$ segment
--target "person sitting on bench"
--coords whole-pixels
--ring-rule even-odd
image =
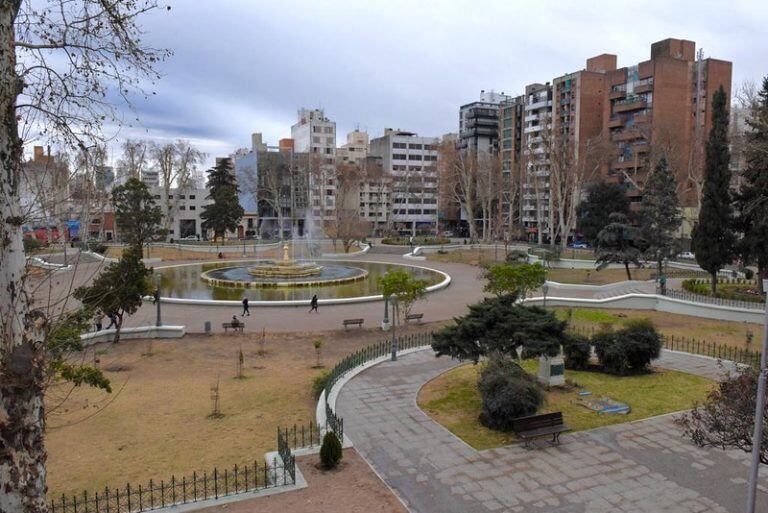
[[[240,323],[236,315],[233,315],[231,322],[231,326],[236,329],[237,328],[239,327]]]

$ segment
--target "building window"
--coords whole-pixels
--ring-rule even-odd
[[[407,147],[406,143],[404,143],[394,142],[392,145],[393,148],[404,149]]]
[[[194,195],[189,195],[189,199],[192,200],[196,199],[196,196]]]
[[[189,208],[190,211],[194,211],[196,210],[196,206],[192,205]]]
[[[180,205],[182,206],[179,206],[179,210],[181,211],[186,210],[186,207],[184,205]]]
[[[168,198],[168,199],[172,200],[173,199],[173,195],[169,195]]]
[[[181,199],[186,199],[186,196],[184,195],[179,195],[178,198]]]

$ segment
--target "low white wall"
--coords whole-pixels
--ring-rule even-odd
[[[547,296],[546,301],[547,306],[558,306],[584,308],[628,309],[645,310],[651,310],[711,319],[762,324],[765,316],[764,311],[709,304],[699,303],[653,294],[642,294],[632,293],[614,297],[599,299],[552,297]],[[535,297],[523,300],[525,304],[543,305],[543,297]]]
[[[570,290],[577,290],[593,292],[599,290],[605,290],[613,288],[618,288],[626,286],[647,284],[656,282],[653,280],[644,281],[636,280],[627,280],[613,283],[598,285],[579,284],[561,283],[547,280],[546,282],[548,286],[561,289]]]
[[[185,335],[185,326],[172,326],[165,325],[159,326],[128,327],[121,330],[120,340],[137,339],[143,339],[180,338]],[[103,342],[112,342],[116,333],[116,329],[108,329],[95,332],[86,333],[81,335],[81,341],[85,346]]]

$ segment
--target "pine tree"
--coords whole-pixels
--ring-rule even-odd
[[[215,238],[222,237],[229,231],[235,231],[241,218],[244,214],[244,208],[239,204],[238,195],[239,191],[231,161],[227,159],[222,159],[209,171],[207,186],[209,193],[208,199],[214,199],[212,204],[204,206],[201,214],[203,230],[213,230]]]
[[[730,161],[730,153],[728,143],[728,130],[729,118],[726,95],[722,86],[713,94],[712,108],[712,126],[706,146],[703,194],[698,220],[692,235],[692,244],[698,265],[711,274],[712,291],[713,295],[717,288],[717,273],[730,261],[734,254],[735,236],[733,229],[733,217],[730,188],[731,174],[729,167]]]
[[[736,197],[736,228],[743,235],[738,244],[738,251],[745,262],[755,262],[758,267],[758,282],[761,293],[765,293],[761,280],[768,278],[768,76],[763,79],[762,89],[758,94],[758,101],[747,122],[750,129],[746,136],[746,145],[745,149],[746,165],[742,175],[743,181],[739,192]]]
[[[675,231],[679,229],[682,222],[674,175],[669,168],[666,157],[662,157],[649,177],[645,185],[639,217],[641,234],[647,245],[644,253],[647,259],[656,262],[659,276],[662,272],[664,259],[674,256],[678,248],[675,238]]]
[[[638,234],[638,230],[630,226],[627,216],[621,213],[615,212],[609,215],[609,222],[597,235],[596,259],[597,269],[600,270],[612,263],[619,263],[624,264],[628,280],[632,280],[629,264],[633,264],[639,268],[643,266],[640,260],[642,254],[641,245],[642,241]]]
[[[145,243],[149,241],[152,236],[156,234],[161,221],[162,214],[160,209],[155,202],[146,184],[135,178],[131,178],[124,184],[113,189],[112,200],[115,210],[115,220],[122,237],[125,241],[141,250]]]
[[[593,182],[586,189],[587,198],[579,204],[577,215],[577,230],[583,235],[584,239],[592,243],[596,243],[598,233],[607,225],[610,214],[617,212],[630,216],[630,205],[624,189],[621,185],[602,182]]]

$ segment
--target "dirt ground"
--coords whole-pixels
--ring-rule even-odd
[[[347,513],[365,512],[370,513],[406,513],[407,509],[402,504],[370,468],[354,449],[346,449],[339,469],[329,472],[320,471],[316,466],[318,459],[316,455],[297,458],[298,466],[309,484],[306,489],[197,510],[206,513],[249,513],[253,512],[266,513],[302,513],[335,511]]]
[[[49,496],[94,490],[163,479],[261,459],[266,451],[274,449],[276,427],[313,422],[316,403],[311,390],[312,379],[349,353],[387,337],[380,330],[359,330],[282,334],[266,333],[265,355],[259,355],[261,336],[257,334],[202,335],[152,342],[127,340],[115,345],[101,345],[89,349],[84,359],[90,362],[96,358],[111,381],[113,392],[109,394],[91,389],[60,385],[49,388],[47,432]],[[222,418],[212,420],[211,386],[218,384]],[[240,347],[244,354],[244,379],[237,379],[237,360]],[[313,340],[323,340],[321,354],[322,368],[317,368]],[[409,332],[436,329],[436,323],[408,327]]]
[[[548,280],[561,283],[599,285],[624,281],[628,279],[624,269],[605,269],[598,271],[594,269],[564,269],[554,268],[549,270],[547,278]],[[631,274],[633,280],[649,280],[654,269],[646,268],[638,269],[630,268]]]

